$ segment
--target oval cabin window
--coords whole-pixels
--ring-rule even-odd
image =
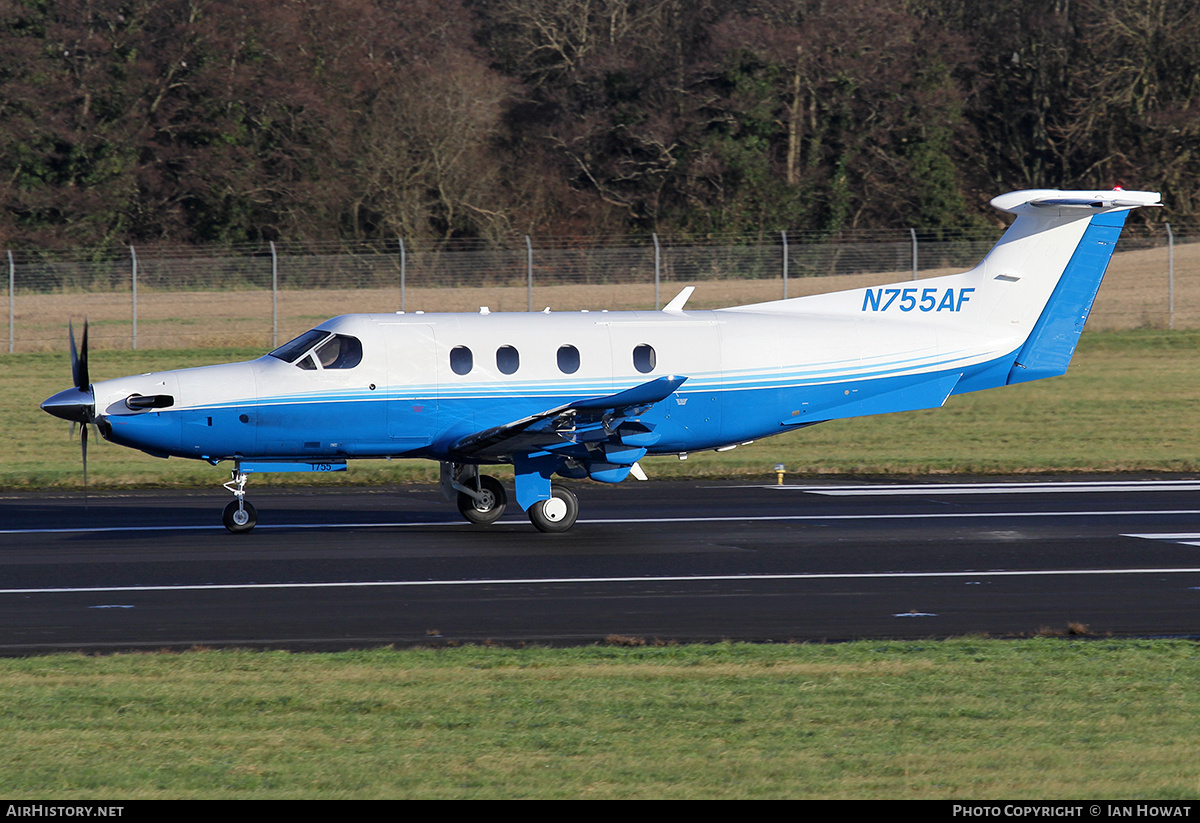
[[[580,368],[580,354],[577,348],[570,344],[559,347],[557,354],[557,361],[560,371],[566,374],[574,374]]]
[[[633,362],[636,369],[641,373],[648,373],[652,371],[656,368],[656,353],[652,346],[648,344],[639,344],[633,351]]]
[[[473,369],[473,356],[471,350],[464,346],[456,346],[450,352],[450,363],[452,371],[456,374],[461,375],[466,375]]]
[[[496,353],[496,362],[498,370],[502,373],[507,375],[515,373],[519,367],[519,355],[516,349],[511,346],[501,346]]]

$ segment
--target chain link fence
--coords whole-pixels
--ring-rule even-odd
[[[329,317],[344,313],[407,311],[508,311],[649,310],[661,307],[684,285],[698,286],[688,308],[714,308],[942,275],[971,268],[984,256],[1001,234],[998,229],[954,233],[907,230],[848,233],[835,237],[790,233],[696,239],[572,237],[542,238],[517,237],[499,246],[466,241],[429,245],[399,239],[387,244],[275,244],[213,248],[155,246],[81,252],[8,251],[6,287],[7,314],[3,334],[10,352],[62,350],[68,319],[89,321],[91,348],[173,348],[207,346],[273,347]],[[1164,226],[1126,228],[1091,317],[1090,328],[1200,328],[1200,242]]]

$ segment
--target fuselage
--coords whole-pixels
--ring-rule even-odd
[[[881,312],[866,290],[824,296],[799,313],[795,300],[716,311],[347,315],[322,323],[316,330],[357,341],[362,357],[350,367],[324,367],[306,357],[291,362],[268,354],[254,361],[134,376],[93,384],[98,413],[108,419],[110,440],[160,455],[208,459],[374,457],[413,456],[452,460],[451,445],[466,435],[581,398],[609,395],[662,375],[685,375],[686,383],[642,417],[661,436],[649,453],[674,453],[719,448],[833,418],[939,405],[954,388],[996,371],[1007,372],[1019,344],[1020,329],[1008,337],[982,338],[971,326],[972,306],[959,295],[944,297],[954,286],[917,284],[912,311]],[[125,401],[132,394],[171,396],[173,405],[162,409],[131,410]],[[922,313],[919,298],[923,287],[928,309]]]

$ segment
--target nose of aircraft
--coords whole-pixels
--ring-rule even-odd
[[[95,399],[90,390],[86,391],[74,387],[55,394],[40,404],[41,409],[54,416],[66,420],[78,423],[92,423],[95,416]]]

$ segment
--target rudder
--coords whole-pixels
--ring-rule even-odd
[[[1123,210],[1098,214],[1093,217],[1035,325],[1017,356],[1007,380],[1008,384],[1020,383],[1064,374],[1072,357],[1118,240],[1128,212]]]

